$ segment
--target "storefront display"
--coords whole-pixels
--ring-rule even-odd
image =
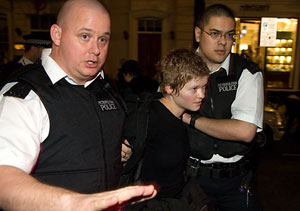
[[[277,18],[277,28],[276,45],[273,47],[259,47],[259,38],[260,20],[251,18],[252,19],[241,18],[240,20],[238,17],[237,31],[240,35],[236,42],[237,44],[233,51],[239,53],[244,54],[258,64],[264,72],[264,76],[266,81],[266,88],[273,89],[291,89],[293,86],[293,81],[295,69],[295,55],[298,19],[290,18]]]

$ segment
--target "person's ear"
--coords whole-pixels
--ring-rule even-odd
[[[167,94],[171,95],[173,93],[173,89],[171,88],[170,84],[166,84],[165,86],[165,90]]]
[[[195,39],[198,44],[200,41],[201,29],[197,26],[196,26],[194,31],[195,35]]]
[[[62,31],[61,27],[56,24],[53,24],[51,27],[50,32],[51,38],[52,40],[54,45],[59,46],[60,44],[61,37]]]

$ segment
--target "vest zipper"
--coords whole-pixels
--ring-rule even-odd
[[[105,146],[104,142],[105,143],[103,130],[100,116],[99,115],[97,108],[98,108],[98,103],[97,105],[95,104],[97,101],[94,96],[90,93],[89,94],[92,101],[93,106],[96,112],[97,117],[99,125],[100,133],[102,141],[101,143],[102,147],[102,151],[100,148],[100,150],[103,155],[103,159],[104,177],[104,187],[106,191],[108,188],[108,177],[106,157]]]
[[[212,112],[214,112],[214,104],[213,99],[214,98],[210,97],[211,105]]]

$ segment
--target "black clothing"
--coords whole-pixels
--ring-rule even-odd
[[[145,76],[137,76],[131,80],[129,84],[129,88],[136,94],[138,94],[146,92],[156,92],[158,88],[158,83],[154,80],[149,77]]]
[[[198,180],[201,186],[205,191],[205,192],[211,201],[215,206],[213,211],[231,211],[235,210],[244,211],[257,211],[261,210],[261,204],[258,197],[257,193],[254,193],[255,189],[251,190],[251,193],[249,193],[245,190],[242,190],[241,187],[242,177],[236,176],[231,178],[223,179],[213,179],[208,177],[200,176],[199,175]]]
[[[184,177],[183,173],[185,169],[186,163],[188,156],[188,148],[189,148],[186,129],[181,120],[176,117],[159,101],[154,101],[151,106],[149,120],[148,133],[146,145],[146,149],[143,162],[143,167],[141,179],[145,182],[155,182],[159,187],[157,198],[166,197],[172,198],[173,197],[178,197],[184,185]]]
[[[154,80],[148,77],[144,76],[136,76],[138,77],[134,77],[129,83],[124,82],[123,85],[123,87],[119,87],[119,92],[125,100],[128,96],[135,95],[139,96],[145,93],[152,93],[157,92],[158,88],[158,83]]]
[[[244,69],[246,68],[253,74],[260,70],[257,65],[235,54],[231,54],[229,74],[227,76],[225,69],[216,72],[211,75],[206,94],[206,97],[202,105],[200,112],[200,116],[217,119],[230,119],[232,115],[231,112],[231,106],[235,98],[238,85],[238,81]],[[191,149],[191,156],[192,156],[201,160],[209,160],[215,153],[227,158],[237,155],[245,155],[251,150],[253,143],[249,143],[226,140],[221,140],[208,135],[196,129],[188,127]]]
[[[118,184],[121,171],[121,160],[120,155],[122,142],[121,137],[123,122],[125,114],[118,101],[108,92],[103,90],[103,80],[98,78],[87,87],[69,84],[64,78],[53,85],[44,69],[41,65],[31,65],[31,70],[27,71],[20,76],[18,85],[24,83],[30,85],[34,91],[38,94],[48,113],[50,124],[50,130],[48,136],[41,145],[40,155],[35,167],[32,172],[32,175],[44,183],[69,189],[83,193],[93,193],[115,188]],[[10,91],[6,93],[9,95]]]
[[[141,181],[145,183],[152,183],[156,184],[159,190],[157,196],[153,199],[140,203],[126,206],[124,210],[129,211],[164,211],[168,210],[177,211],[191,211],[208,210],[203,207],[207,207],[208,200],[196,179],[186,180],[184,173],[189,152],[189,146],[187,136],[187,132],[185,127],[181,120],[176,117],[158,100],[154,100],[150,106],[150,110],[148,128],[145,153],[143,157],[143,162],[141,174]]]

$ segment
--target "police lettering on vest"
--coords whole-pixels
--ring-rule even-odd
[[[230,82],[218,84],[218,88],[219,92],[237,91],[235,90],[237,90],[237,85],[238,85],[237,81],[232,81],[234,82]]]
[[[115,104],[114,101],[110,100],[104,100],[102,101],[98,101],[98,103],[100,107],[101,110],[104,111],[116,110],[117,109]]]

